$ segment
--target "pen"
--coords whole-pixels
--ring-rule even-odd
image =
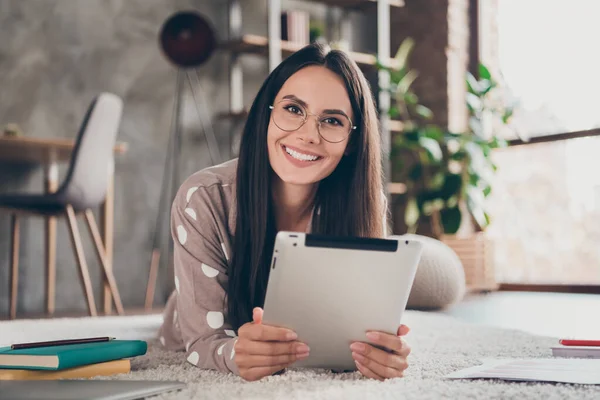
[[[559,343],[566,346],[587,346],[600,347],[600,340],[589,340],[567,339],[561,339],[560,338]]]
[[[105,342],[109,341],[114,340],[114,338],[108,337],[96,337],[92,338],[70,339],[53,341],[37,342],[15,344],[11,345],[11,350],[26,349],[54,346],[69,345],[91,343]]]

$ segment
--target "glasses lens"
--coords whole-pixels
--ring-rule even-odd
[[[276,125],[281,129],[287,131],[294,131],[300,128],[300,126],[304,123],[306,116],[306,112],[304,108],[296,102],[290,101],[281,101],[274,107],[273,114],[273,118]]]
[[[303,125],[307,117],[307,113],[304,107],[296,102],[289,100],[284,100],[279,102],[274,106],[272,116],[275,124],[281,129],[285,131],[295,131]],[[324,140],[335,143],[340,142],[346,139],[350,133],[351,129],[351,122],[347,116],[339,114],[323,114],[319,116],[318,130],[321,136]]]
[[[350,132],[351,128],[351,122],[345,115],[333,114],[325,114],[320,117],[319,131],[322,137],[329,142],[340,142],[346,139]]]

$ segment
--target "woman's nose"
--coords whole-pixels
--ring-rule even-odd
[[[318,129],[318,118],[310,114],[307,120],[300,128],[296,133],[299,140],[313,144],[319,144],[321,139]]]

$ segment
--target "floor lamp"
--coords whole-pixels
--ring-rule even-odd
[[[163,235],[162,229],[165,221],[169,219],[169,210],[172,201],[180,184],[179,169],[179,163],[182,145],[181,127],[179,122],[181,109],[182,91],[186,81],[190,88],[191,92],[208,147],[212,166],[222,161],[217,142],[206,107],[206,103],[201,88],[197,68],[208,60],[215,49],[217,44],[214,31],[207,19],[196,11],[182,11],[174,14],[166,20],[161,29],[159,37],[160,46],[164,55],[177,69],[172,118],[168,146],[161,187],[159,207],[154,233],[153,246],[146,292],[145,305],[146,310],[152,309],[161,254],[160,246]],[[169,253],[173,242],[169,239]]]

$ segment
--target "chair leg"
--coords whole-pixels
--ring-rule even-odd
[[[51,217],[46,217],[45,224],[46,235],[45,240],[46,281],[46,306],[48,315],[53,315],[55,310],[55,299],[56,277],[56,252],[57,238],[56,234],[57,218],[53,216]]]
[[[97,316],[97,312],[88,267],[86,262],[80,235],[74,210],[71,205],[67,205],[66,210],[67,220],[71,239],[74,251],[79,268],[80,279],[85,291],[89,312],[91,316]]]
[[[18,282],[19,251],[20,230],[19,227],[19,220],[17,214],[11,214],[11,238],[12,236],[10,259],[10,295],[9,318],[14,320],[16,317],[17,304]]]
[[[158,269],[160,258],[160,251],[157,249],[153,249],[152,253],[150,269],[146,291],[145,304],[145,310],[151,310],[153,305],[154,296],[158,271]]]
[[[117,285],[112,269],[108,265],[104,245],[101,238],[100,233],[93,214],[91,210],[89,209],[85,211],[85,219],[86,219],[89,231],[94,241],[97,255],[101,265],[106,282],[108,282],[111,294],[113,298],[115,306],[119,315],[124,315],[124,311]]]

